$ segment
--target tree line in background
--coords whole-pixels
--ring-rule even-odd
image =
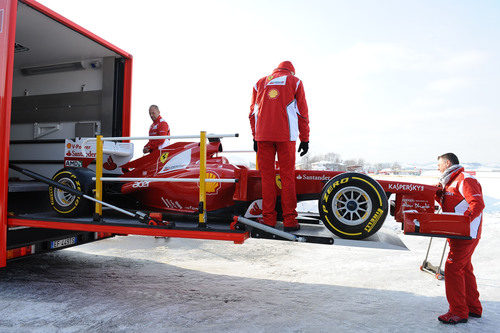
[[[321,170],[344,171],[358,171],[378,173],[383,170],[392,170],[397,171],[402,169],[401,165],[397,162],[387,163],[367,163],[363,158],[353,159],[349,159],[343,160],[339,154],[332,152],[329,153],[309,156],[307,155],[301,158],[297,162],[297,169],[310,170]]]

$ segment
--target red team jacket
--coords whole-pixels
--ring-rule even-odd
[[[170,130],[167,122],[160,117],[162,116],[158,116],[158,117],[153,123],[150,127],[149,136],[165,136],[170,135]],[[169,145],[170,140],[166,139],[162,140],[151,140],[144,146],[150,148],[151,151],[163,148]]]
[[[481,186],[477,180],[472,176],[465,172],[463,167],[455,171],[448,182],[445,186],[441,198],[442,211],[462,214],[470,217],[470,236],[473,238],[480,238],[482,221],[482,211],[485,206],[483,199]]]
[[[291,63],[287,61],[282,63],[275,69],[271,75],[261,78],[254,87],[253,91],[250,116],[249,114],[253,138],[257,141],[271,141],[275,142],[296,141],[298,136],[301,142],[309,142],[308,108],[305,97],[302,81],[293,75],[294,69]]]

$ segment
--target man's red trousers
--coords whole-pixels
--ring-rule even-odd
[[[281,201],[282,205],[284,226],[292,226],[296,225],[296,209],[297,201],[295,187],[295,141],[276,142],[262,141],[258,141],[258,147],[257,160],[262,179],[263,217],[265,224],[273,226],[276,224],[276,213],[275,209],[276,199],[276,187],[275,156],[278,155],[279,169],[279,173],[281,180]]]
[[[449,239],[450,251],[445,266],[445,283],[447,300],[450,306],[450,312],[463,318],[468,318],[469,311],[478,314],[482,314],[482,307],[479,298],[479,293],[477,289],[476,279],[473,273],[473,267],[471,263],[471,257],[478,243],[479,239],[467,240],[453,239]]]

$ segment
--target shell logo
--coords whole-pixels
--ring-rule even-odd
[[[275,177],[277,187],[281,190],[282,189],[282,185],[280,175],[276,175],[276,179]]]
[[[69,150],[71,148],[71,144],[69,143],[67,143],[66,146]]]
[[[274,99],[278,97],[279,93],[277,89],[272,89],[267,93],[269,94],[267,94],[270,99]]]
[[[205,185],[206,193],[215,193],[218,189],[219,188],[221,183],[215,182],[207,182]],[[215,173],[211,172],[207,172],[206,175],[206,179],[218,179],[219,177]]]

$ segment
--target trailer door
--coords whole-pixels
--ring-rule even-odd
[[[13,67],[15,43],[15,30],[17,6],[17,0],[0,0],[0,267],[6,266],[6,245],[7,223],[7,202],[8,180],[9,144],[10,138],[10,126],[12,87]]]

